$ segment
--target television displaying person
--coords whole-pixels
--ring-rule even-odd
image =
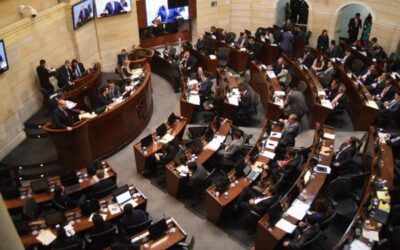
[[[110,0],[106,5],[103,11],[103,13],[105,13],[110,16],[115,15],[121,14],[125,12],[125,10],[123,6],[120,1],[118,1]]]
[[[73,6],[73,19],[74,29],[76,29],[82,26],[92,20],[93,16],[93,11],[92,2],[91,0],[88,0],[78,3]]]
[[[166,23],[175,22],[177,19],[182,18],[181,13],[178,8],[169,8],[168,6],[168,2],[167,0],[163,0],[162,4],[159,8],[153,21],[154,24],[158,19],[161,23]]]
[[[90,19],[90,14],[89,9],[90,8],[85,8],[85,5],[82,5],[81,8],[78,18],[78,26],[86,22]],[[89,6],[88,7],[91,5],[89,3]]]

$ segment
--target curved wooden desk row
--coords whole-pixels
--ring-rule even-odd
[[[136,167],[137,171],[140,175],[144,173],[146,169],[146,165],[149,164],[149,157],[154,154],[161,150],[162,148],[165,144],[163,143],[159,140],[155,140],[157,135],[156,136],[156,132],[152,132],[153,140],[154,144],[148,147],[147,147],[146,151],[143,151],[142,147],[140,142],[135,144],[133,147],[135,156]],[[184,131],[187,123],[187,119],[185,118],[181,118],[176,121],[173,125],[168,127],[168,134],[175,138],[181,138]]]
[[[346,93],[350,100],[346,108],[348,109],[349,115],[352,120],[355,130],[361,130],[368,131],[369,127],[373,122],[378,113],[378,108],[375,102],[366,87],[364,86],[360,89],[356,85],[356,84],[349,76],[345,69],[343,64],[339,63],[333,63],[336,70],[336,77],[345,85],[347,89]],[[317,57],[322,54],[315,49],[311,49],[312,53]],[[366,95],[367,100],[363,99]]]
[[[213,223],[217,224],[220,218],[225,207],[226,207],[237,198],[244,189],[252,184],[252,181],[246,177],[242,177],[236,178],[235,173],[236,175],[235,168],[227,174],[231,183],[225,193],[228,195],[222,194],[218,194],[216,185],[212,185],[207,189],[206,198],[206,218]],[[253,147],[249,152],[244,158],[245,161],[251,165],[253,169],[256,169],[262,173],[268,175],[267,172],[263,173],[265,170],[262,166],[268,166],[270,159],[263,154],[263,151],[266,151],[270,153],[275,153],[275,149],[265,148],[263,141],[271,140],[279,143],[280,138],[271,136],[274,133],[281,133],[283,129],[283,125],[276,125],[271,128],[271,133],[268,138],[263,139],[265,135],[266,130],[266,126],[268,126],[268,122],[266,121],[264,126],[260,133],[257,141]],[[259,149],[260,153],[257,158],[253,164],[250,161],[250,152],[255,148]]]
[[[72,132],[65,129],[53,129],[50,123],[45,125],[44,129],[51,137],[56,147],[58,158],[65,168],[75,169],[79,166],[84,166],[98,159],[102,159],[119,150],[133,140],[144,129],[151,117],[153,109],[151,77],[151,71],[150,66],[147,62],[144,66],[145,79],[139,88],[129,97],[121,103],[115,105],[107,111],[100,114],[92,119],[85,119],[76,125],[72,127]]]
[[[181,182],[183,178],[180,173],[177,169],[178,166],[172,161],[166,165],[166,173],[167,187],[168,193],[174,197],[178,197],[178,193]],[[197,163],[203,165],[206,161],[210,159],[215,152],[214,150],[207,148],[206,141],[203,136],[200,140],[204,146],[202,152],[195,157],[197,157],[195,160]],[[231,122],[227,120],[221,124],[221,126],[218,131],[212,126],[213,131],[221,136],[225,136],[226,137],[229,133],[231,126]],[[190,148],[185,152],[189,160],[193,156]],[[218,119],[220,118],[215,118]]]
[[[364,187],[363,197],[356,213],[353,219],[348,226],[344,234],[337,243],[334,248],[335,250],[342,249],[345,244],[354,239],[357,226],[360,221],[361,221],[363,225],[365,220],[369,220],[372,227],[377,228],[378,232],[383,228],[376,226],[378,225],[378,221],[368,215],[368,203],[371,198],[376,198],[376,188],[372,183],[379,178],[387,181],[387,186],[389,190],[393,185],[393,178],[394,174],[393,169],[394,167],[392,151],[390,146],[386,144],[375,145],[377,139],[375,134],[377,130],[371,128],[368,135],[367,145],[373,145],[366,148],[365,155],[371,155],[372,159],[369,164],[365,163],[370,169],[370,174]],[[358,240],[368,245],[368,240],[361,235]]]
[[[53,192],[50,190],[46,193],[37,194],[33,194],[33,193],[29,184],[20,186],[21,197],[17,199],[5,200],[4,201],[6,205],[7,209],[11,210],[14,209],[22,209],[27,199],[31,196],[37,204],[49,202],[53,199]],[[86,168],[76,171],[77,175],[80,179],[80,188],[71,192],[70,194],[74,193],[83,192],[90,189],[96,182],[93,178],[89,177],[87,174]],[[117,174],[110,165],[106,161],[106,172],[108,176],[107,178],[111,178],[116,180]],[[51,190],[57,185],[61,185],[61,181],[58,176],[54,177],[48,179],[50,188]]]
[[[136,61],[142,59],[147,62],[151,62],[152,59],[154,55],[154,50],[150,49],[142,48],[136,48],[134,52],[130,52],[128,56],[129,60],[134,61]]]
[[[318,153],[322,157],[318,163],[325,166],[330,166],[333,156],[334,150],[333,152],[334,139],[330,139],[324,138],[323,134],[326,133],[335,135],[334,129],[330,127],[324,126],[321,134],[318,123],[316,132],[314,136],[314,141],[311,153],[309,154],[309,158],[303,171],[290,190],[285,194],[281,200],[281,204],[285,207],[291,206],[288,203],[290,197],[289,196],[294,188],[303,185],[303,178],[306,173],[312,170],[313,167],[311,162],[312,156]],[[256,232],[255,250],[264,250],[275,249],[283,238],[286,236],[286,232],[275,226],[269,227],[268,223],[269,219],[269,215],[267,214],[258,221]],[[325,181],[327,174],[314,172],[308,183],[305,186],[300,194],[297,198],[301,200],[308,205],[311,205],[317,196]],[[283,218],[293,224],[295,224],[299,221],[289,215],[283,215]],[[322,141],[322,145],[320,148],[320,141]]]
[[[343,51],[349,50],[354,57],[360,60],[365,64],[363,65],[369,67],[370,65],[375,64],[372,59],[368,56],[362,53],[354,47],[350,46],[349,45],[344,43],[340,43],[341,48],[342,46]],[[381,74],[384,72],[384,71],[385,70],[378,65],[377,69],[380,75]]]
[[[90,230],[93,226],[93,224],[89,217],[84,217],[81,213],[80,207],[67,211],[64,214],[66,219],[63,226],[73,223],[73,229],[76,234],[81,234],[86,231]],[[36,239],[37,235],[32,232],[36,231],[49,229],[56,235],[57,230],[54,228],[50,228],[47,226],[44,218],[38,218],[40,219],[33,220],[28,223],[31,230],[28,234],[20,236],[22,243],[26,246],[41,244],[39,240]],[[100,211],[98,211],[101,215],[106,216],[105,221],[114,221],[124,214],[121,208],[119,210],[112,214],[108,206],[114,204],[113,197],[114,196],[110,195],[98,201],[101,207]],[[130,189],[131,195],[137,195],[133,199],[136,204],[135,208],[140,208],[145,210],[147,203],[147,199],[145,195],[139,190],[131,185]]]

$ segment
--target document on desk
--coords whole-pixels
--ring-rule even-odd
[[[208,149],[213,151],[217,151],[220,147],[223,142],[224,142],[225,138],[225,136],[222,136],[218,135],[218,136],[212,139],[205,147],[205,149]]]
[[[103,179],[105,179],[109,177],[108,171],[104,171],[104,175]],[[97,176],[95,175],[93,176],[92,177],[92,178],[96,183],[100,181],[99,180]]]
[[[285,96],[285,92],[283,91],[275,91],[272,93],[276,96],[280,97]]]
[[[280,132],[271,132],[270,136],[273,138],[278,138],[279,140],[282,136],[282,133]]]
[[[372,248],[368,246],[368,245],[361,241],[357,239],[355,239],[351,242],[350,246],[350,250],[369,250]]]
[[[97,115],[95,113],[91,113],[85,112],[85,113],[78,115],[78,116],[80,120],[85,119],[92,119],[96,117]]]
[[[119,206],[119,204],[115,203],[113,204],[108,205],[108,211],[109,211],[111,215],[113,215],[117,214],[121,212],[121,210]]]
[[[187,86],[190,87],[195,85],[199,83],[196,79],[192,79],[188,81]]]
[[[199,95],[190,95],[188,101],[188,102],[196,105],[200,105],[200,99]]]
[[[318,90],[318,96],[326,96],[326,94],[324,90]]]
[[[274,72],[275,71],[267,71],[267,74],[270,79],[276,78],[276,76]]]
[[[275,155],[275,153],[268,151],[263,151],[262,150],[261,155],[270,159],[274,159]]]
[[[321,105],[330,109],[333,109],[333,106],[330,100],[321,100]]]
[[[371,100],[367,100],[366,103],[367,106],[373,108],[373,109],[377,109],[378,110],[379,109],[378,106],[375,101]]]
[[[46,245],[46,246],[50,244],[57,238],[55,234],[49,229],[44,229],[46,230],[40,230],[39,234],[37,235],[36,239],[44,245]]]
[[[279,106],[283,106],[284,104],[284,100],[279,98],[275,98],[274,104],[275,104]]]
[[[235,106],[238,106],[239,105],[239,101],[237,96],[235,95],[231,95],[233,96],[228,96],[228,100],[229,104],[231,104]]]
[[[296,199],[292,204],[290,208],[287,210],[287,214],[298,220],[302,220],[305,216],[307,212],[310,208],[311,207],[298,199]]]
[[[176,169],[178,172],[183,173],[188,173],[189,171],[188,167],[185,165],[179,165]]]
[[[233,95],[239,96],[240,94],[239,88],[232,88],[231,91]]]
[[[175,137],[168,133],[164,135],[160,141],[162,143],[166,144],[172,141]]]
[[[268,139],[265,145],[266,148],[268,149],[275,150],[276,146],[277,148],[278,143],[277,141],[273,141],[269,139]]]
[[[374,230],[370,230],[363,228],[362,232],[362,236],[368,239],[375,241],[379,241],[379,232]]]
[[[330,139],[330,140],[334,140],[335,138],[335,134],[331,134],[326,132],[323,134],[323,138]]]
[[[76,107],[77,103],[67,100],[66,103],[67,108],[70,109],[74,109],[72,108]]]
[[[296,225],[293,224],[286,220],[282,218],[283,219],[281,219],[277,222],[275,226],[280,229],[286,232],[287,233],[291,233],[296,229]]]

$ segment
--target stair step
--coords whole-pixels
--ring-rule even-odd
[[[48,135],[42,128],[26,128],[24,129],[27,136],[27,137],[31,138],[35,138],[39,139],[45,137],[49,136]]]
[[[18,174],[22,181],[27,181],[37,179],[44,177],[48,177],[57,176],[61,175],[64,171],[64,169],[60,163],[56,162],[55,163],[51,163],[43,166],[42,167],[38,166],[34,167],[23,167],[19,169]]]

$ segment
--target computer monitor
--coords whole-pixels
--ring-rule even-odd
[[[51,227],[52,226],[58,225],[63,223],[65,218],[64,215],[64,213],[60,211],[56,211],[58,212],[49,213],[44,215],[45,221],[47,226]]]
[[[153,141],[152,135],[149,135],[145,137],[141,140],[141,146],[142,148],[146,147],[150,147],[148,146],[152,145]]]
[[[244,159],[242,159],[235,165],[234,169],[235,167],[235,175],[237,178],[241,178],[240,177],[244,176],[244,172],[243,171],[246,167],[246,165]]]
[[[75,171],[69,171],[60,176],[61,184],[65,187],[73,186],[79,184],[79,178],[76,173]]]
[[[167,128],[165,124],[163,123],[158,127],[156,129],[157,136],[163,137],[167,132]]]
[[[130,192],[129,189],[128,185],[125,185],[119,188],[114,191],[113,192],[113,196],[119,205],[131,199],[132,197]]]
[[[149,238],[153,240],[161,238],[166,232],[168,229],[168,228],[165,217],[159,221],[155,223],[149,227]]]
[[[259,154],[259,149],[257,145],[256,144],[249,154],[251,161],[254,162],[256,161]]]
[[[38,194],[47,192],[49,189],[49,184],[47,179],[46,178],[42,178],[42,179],[37,180],[30,183],[31,188],[34,194]]]
[[[177,119],[177,118],[174,113],[171,113],[168,118],[168,124],[171,126],[174,124]]]
[[[80,207],[82,215],[86,217],[90,216],[93,213],[99,210],[100,209],[100,205],[98,200],[97,199],[94,199],[90,200],[86,200]]]
[[[186,164],[187,160],[188,160],[186,155],[185,152],[181,151],[175,156],[174,161],[177,166],[181,165]]]
[[[283,210],[281,205],[279,201],[278,201],[269,208],[268,212],[269,216],[269,221],[268,219],[269,226],[273,226],[280,220],[283,213]]]

